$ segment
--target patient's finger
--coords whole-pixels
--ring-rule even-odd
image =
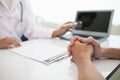
[[[78,40],[78,36],[76,36],[72,38],[70,44],[70,46],[73,46],[75,41]]]
[[[70,58],[71,54],[71,46],[69,44],[67,48],[68,52],[68,55]]]

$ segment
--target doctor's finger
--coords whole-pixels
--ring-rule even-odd
[[[77,23],[69,23],[67,24],[63,24],[64,27],[77,27]]]
[[[15,40],[12,40],[12,45],[16,46],[14,47],[19,47],[20,45],[20,43]]]
[[[1,48],[4,49],[8,49],[13,47],[8,43],[3,43]]]
[[[73,23],[68,25],[69,28],[73,28],[73,30],[76,26],[77,28],[77,23]]]
[[[17,47],[20,46],[20,43],[12,39],[10,39],[5,42],[9,45],[6,46],[9,48]]]
[[[13,39],[7,37],[2,39],[4,43],[6,43],[11,44],[13,40]]]
[[[63,24],[75,23],[76,22],[69,21]]]
[[[72,29],[73,30],[77,27],[74,25],[72,26],[68,26],[68,30]]]

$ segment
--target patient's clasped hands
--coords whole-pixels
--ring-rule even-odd
[[[102,49],[97,41],[91,37],[85,38],[77,36],[73,38],[68,46],[68,48],[69,56],[71,57],[71,61],[75,63],[77,65],[78,73],[78,80],[105,80],[103,76],[97,71],[93,64],[91,60],[91,57],[98,58],[99,58],[101,53],[102,53]],[[91,73],[92,71],[92,75]]]
[[[78,63],[82,61],[83,60],[87,60],[85,59],[90,60],[91,60],[92,55],[94,58],[99,58],[100,54],[102,53],[100,45],[96,40],[91,37],[85,38],[77,36],[75,36],[71,41],[69,45],[68,46],[68,50],[69,56],[73,57],[71,58],[71,62],[72,61],[76,63]]]

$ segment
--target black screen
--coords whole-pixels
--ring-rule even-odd
[[[84,12],[86,11],[83,12],[81,11],[78,11],[76,17],[76,21],[81,23],[78,24],[78,27],[75,29],[80,30],[90,31],[103,32],[108,32],[109,25],[112,13],[112,11],[91,11],[93,12],[89,11]]]

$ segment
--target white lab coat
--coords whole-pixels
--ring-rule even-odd
[[[29,40],[39,38],[51,38],[53,30],[45,29],[44,28],[40,29],[36,24],[35,19],[33,15],[30,7],[28,2],[26,1],[28,0],[14,0],[14,5],[13,3],[11,8],[8,8],[8,6],[6,2],[4,1],[6,0],[0,0],[0,39],[2,38],[9,37],[16,40],[21,41],[21,36],[24,34]],[[20,1],[22,1],[23,7],[23,22],[21,22],[21,12]]]

